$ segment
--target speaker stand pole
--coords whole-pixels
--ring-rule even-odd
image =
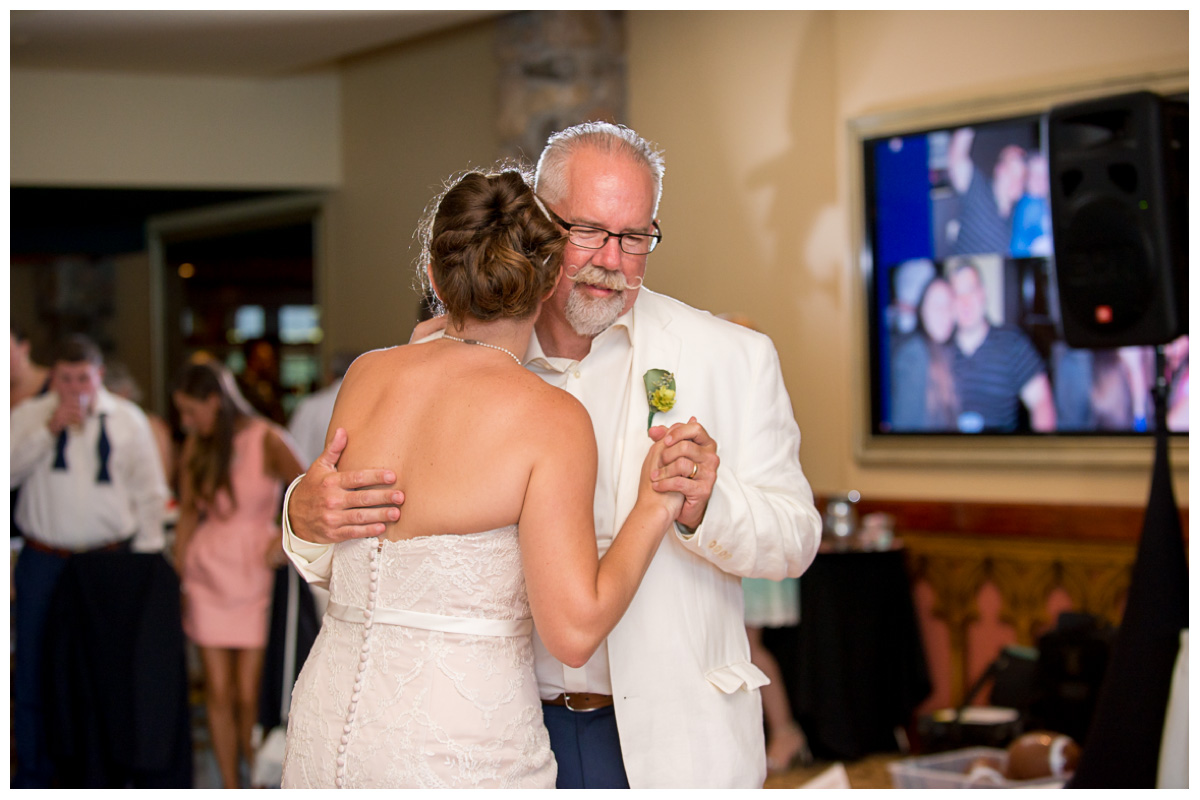
[[[1156,378],[1153,393],[1155,404],[1155,426],[1156,460],[1161,457],[1167,458],[1169,467],[1169,448],[1163,446],[1169,443],[1169,433],[1167,429],[1167,422],[1170,382],[1167,373],[1166,346],[1160,344],[1155,347]]]
[[[1126,602],[1126,606],[1076,773],[1069,783],[1070,788],[1154,788],[1157,784],[1160,750],[1181,631],[1189,627],[1187,558],[1183,544],[1182,526],[1174,496],[1169,463],[1169,433],[1167,428],[1169,385],[1164,346],[1156,349],[1155,418],[1155,457],[1151,488]]]

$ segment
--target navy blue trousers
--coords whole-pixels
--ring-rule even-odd
[[[16,740],[17,770],[11,782],[13,788],[50,788],[53,772],[53,766],[48,753],[43,718],[42,688],[44,634],[50,600],[67,562],[65,558],[24,547],[18,557],[13,577],[13,586],[15,591],[16,641],[15,667],[13,679],[13,735]]]
[[[560,706],[543,705],[544,720],[549,733],[551,748],[558,764],[557,789],[628,789],[629,785],[622,758],[614,708],[610,707],[580,713]]]

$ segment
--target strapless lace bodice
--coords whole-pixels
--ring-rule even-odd
[[[490,532],[465,535],[429,536],[392,542],[373,539],[344,542],[336,546],[330,588],[330,602],[366,608],[370,580],[371,550],[377,550],[379,570],[384,579],[379,582],[377,604],[385,608],[403,609],[451,617],[498,619],[528,619],[530,614],[521,565],[516,526]]]
[[[555,772],[534,675],[529,613],[516,527],[475,534],[434,536],[390,542],[371,539],[342,543],[335,547],[328,612],[293,693],[283,780],[284,787],[553,787]]]

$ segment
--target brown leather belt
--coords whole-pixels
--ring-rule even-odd
[[[612,706],[614,702],[612,696],[585,692],[563,693],[550,700],[541,700],[544,705],[565,707],[570,710],[579,712],[595,710]]]
[[[121,540],[87,550],[77,551],[55,547],[26,537],[23,546],[33,550],[65,559],[78,554],[96,552],[111,552],[127,550],[131,543],[130,539]]]

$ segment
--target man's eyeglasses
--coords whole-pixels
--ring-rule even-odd
[[[623,252],[633,255],[646,255],[653,251],[662,239],[661,229],[657,222],[652,222],[655,233],[618,233],[592,226],[569,223],[547,207],[546,208],[552,219],[567,231],[570,243],[585,249],[601,249],[606,245],[610,237],[616,237],[620,248]]]

